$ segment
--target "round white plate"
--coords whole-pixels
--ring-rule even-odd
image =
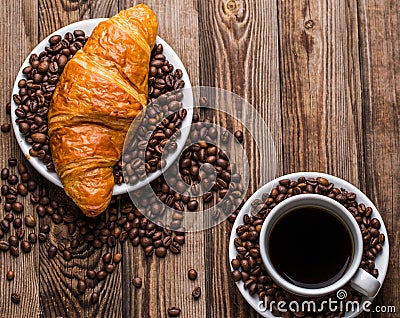
[[[356,193],[356,199],[358,203],[362,203],[373,208],[372,217],[377,218],[381,223],[380,232],[384,234],[386,239],[384,244],[382,253],[376,258],[375,263],[379,273],[378,279],[382,286],[387,272],[389,260],[389,245],[387,231],[385,225],[381,216],[376,208],[366,195],[353,185],[337,177],[322,173],[314,172],[300,172],[286,175],[277,178],[266,184],[254,193],[247,201],[238,215],[232,229],[229,246],[229,260],[235,259],[237,252],[234,243],[234,239],[237,237],[236,232],[237,227],[243,223],[243,217],[246,213],[250,215],[251,202],[257,199],[261,199],[263,193],[269,193],[273,188],[279,184],[279,180],[286,179],[296,180],[300,177],[311,178],[324,177],[334,184],[335,187],[339,188],[343,188],[348,191]],[[239,290],[248,303],[261,315],[264,317],[275,318],[270,311],[258,306],[260,302],[257,294],[253,296],[250,295],[248,291],[244,289],[244,284],[242,280],[236,283]],[[357,317],[362,311],[357,312],[347,312],[344,317],[345,318]],[[374,299],[365,297],[364,296],[363,301],[371,301]]]
[[[19,90],[18,85],[19,80],[26,77],[22,74],[22,70],[29,65],[29,57],[35,53],[39,55],[49,44],[48,40],[52,36],[58,34],[63,36],[66,32],[72,32],[78,29],[85,31],[86,35],[90,35],[95,27],[101,22],[107,19],[104,18],[98,19],[91,19],[77,22],[66,26],[54,32],[38,44],[30,53],[22,65],[19,71],[14,84],[12,95],[18,94]],[[185,83],[185,93],[183,101],[183,107],[187,109],[187,115],[181,126],[190,126],[193,114],[193,96],[190,89],[191,85],[188,74],[182,62],[176,53],[164,40],[157,36],[156,43],[163,45],[164,49],[163,53],[175,69],[181,69],[183,72],[183,79]],[[25,137],[20,133],[19,128],[15,121],[16,120],[15,111],[17,107],[11,96],[11,115],[14,133],[21,149],[24,155],[38,172],[47,179],[61,188],[62,184],[58,176],[55,172],[49,172],[46,167],[40,159],[29,155],[29,149],[32,147],[25,141]],[[189,133],[183,132],[181,137],[177,139],[177,150],[166,158],[166,169],[177,159],[184,146]],[[146,179],[140,181],[133,186],[129,186],[129,191],[137,190],[155,179],[161,175],[162,171],[160,170],[148,175]],[[128,192],[128,187],[124,184],[114,186],[113,194],[116,195]]]

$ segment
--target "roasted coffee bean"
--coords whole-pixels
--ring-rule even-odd
[[[54,258],[57,254],[57,248],[54,246],[50,246],[47,251],[49,259],[50,258]]]
[[[31,227],[32,228],[36,226],[36,221],[34,217],[35,216],[30,215],[26,215],[28,216],[25,216],[25,224],[27,227]]]
[[[169,307],[167,311],[168,311],[168,315],[171,317],[176,317],[180,316],[181,312],[181,309],[177,307]]]
[[[19,304],[21,299],[20,295],[16,293],[12,293],[11,296],[11,301],[16,304]]]
[[[190,269],[188,272],[188,278],[191,280],[196,280],[197,278],[197,271],[193,269]]]
[[[140,277],[136,277],[134,278],[133,278],[131,282],[133,286],[137,288],[141,288],[142,286],[142,279]]]
[[[194,300],[195,299],[196,300],[200,298],[201,294],[201,289],[200,287],[196,287],[192,292],[192,296]]]
[[[38,238],[41,243],[43,243],[47,241],[48,235],[45,233],[39,233]]]
[[[16,233],[16,235],[20,240],[24,238],[25,234],[25,230],[24,228],[21,228],[17,229],[15,233]]]
[[[2,240],[1,242],[0,240],[0,250],[4,251],[8,251],[10,248],[10,244],[6,241]]]
[[[97,272],[96,277],[99,281],[104,280],[106,277],[107,276],[107,272],[103,270],[101,270]]]
[[[23,252],[28,253],[30,252],[32,247],[30,242],[26,240],[22,240],[21,244],[21,248]]]
[[[18,162],[16,158],[8,158],[8,165],[12,167],[16,166]]]
[[[82,280],[78,280],[77,285],[77,289],[80,294],[84,294],[87,288],[87,286],[86,281],[81,279]]]
[[[167,249],[165,247],[161,246],[155,249],[155,255],[160,258],[164,258],[167,254]]]
[[[19,254],[19,250],[18,248],[14,246],[10,246],[10,254],[14,257],[18,257],[20,253]]]
[[[88,271],[87,269],[86,275],[89,279],[93,279],[96,278],[96,272],[94,270],[90,269]]]
[[[12,210],[16,213],[22,213],[24,209],[24,207],[22,203],[18,202],[13,202],[11,206]]]
[[[3,180],[7,180],[7,179],[9,176],[10,175],[9,170],[8,168],[3,168],[1,171],[0,176],[1,174],[1,179]]]
[[[10,280],[8,281],[14,280],[15,276],[15,275],[14,271],[10,270],[8,270],[6,276],[7,280]]]
[[[67,250],[65,250],[61,253],[63,253],[63,257],[65,261],[69,261],[73,258],[72,253]]]
[[[231,275],[233,280],[236,282],[240,281],[242,278],[242,274],[239,270],[235,270],[233,271],[232,271]]]
[[[240,130],[238,130],[234,132],[234,136],[239,143],[242,143],[244,138],[243,137],[243,132]]]
[[[197,210],[198,206],[198,201],[196,200],[193,200],[189,201],[188,205],[187,203],[188,210],[193,211]]]
[[[9,221],[5,220],[2,220],[0,223],[0,228],[1,228],[3,232],[8,232],[10,228],[10,224]]]
[[[31,244],[35,244],[37,241],[37,235],[35,233],[31,233],[28,235],[28,239]]]
[[[11,130],[11,125],[8,123],[3,123],[1,126],[1,132],[6,133],[10,132]]]
[[[94,304],[98,303],[99,299],[99,294],[97,292],[93,292],[91,296],[91,303]]]
[[[23,184],[18,184],[17,188],[18,192],[21,196],[26,196],[28,193],[28,188]]]
[[[20,228],[22,225],[22,219],[18,217],[17,219],[16,217],[13,221],[13,227],[16,229]]]
[[[122,254],[118,253],[114,255],[113,258],[113,262],[117,264],[122,260]]]

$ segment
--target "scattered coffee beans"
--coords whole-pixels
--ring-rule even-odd
[[[10,280],[8,281],[14,280],[15,276],[15,275],[14,271],[10,270],[8,270],[6,276],[7,280]]]
[[[177,307],[169,307],[168,310],[168,315],[171,317],[178,317],[181,313],[181,309]]]
[[[133,286],[137,288],[141,288],[142,286],[142,279],[140,277],[136,277],[131,280],[133,281],[131,281]]]
[[[198,299],[200,298],[201,294],[201,288],[199,287],[197,287],[193,290],[192,295],[193,299],[197,300]]]
[[[11,125],[8,123],[3,123],[1,126],[1,132],[6,133],[10,132],[11,130]]]
[[[12,293],[11,296],[11,301],[16,304],[20,303],[20,299],[21,299],[20,295],[16,293]]]
[[[192,269],[191,268],[188,272],[188,278],[191,280],[196,280],[198,275],[196,270]]]

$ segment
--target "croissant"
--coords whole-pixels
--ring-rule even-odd
[[[114,185],[113,167],[120,159],[126,134],[132,122],[144,108],[147,103],[148,87],[148,74],[151,50],[154,45],[157,33],[157,20],[153,11],[145,5],[136,5],[99,24],[95,29],[85,45],[66,65],[61,75],[52,99],[48,115],[50,144],[56,171],[60,178],[66,193],[87,216],[95,216],[104,211],[110,202]]]

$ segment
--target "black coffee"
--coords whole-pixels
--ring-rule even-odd
[[[331,213],[324,209],[313,207],[300,207],[289,212],[278,220],[271,232],[268,244],[269,252],[272,264],[279,274],[288,281],[300,287],[311,288],[322,288],[330,285],[342,277],[346,271],[351,261],[353,254],[353,245],[351,236],[347,228],[344,223]]]

